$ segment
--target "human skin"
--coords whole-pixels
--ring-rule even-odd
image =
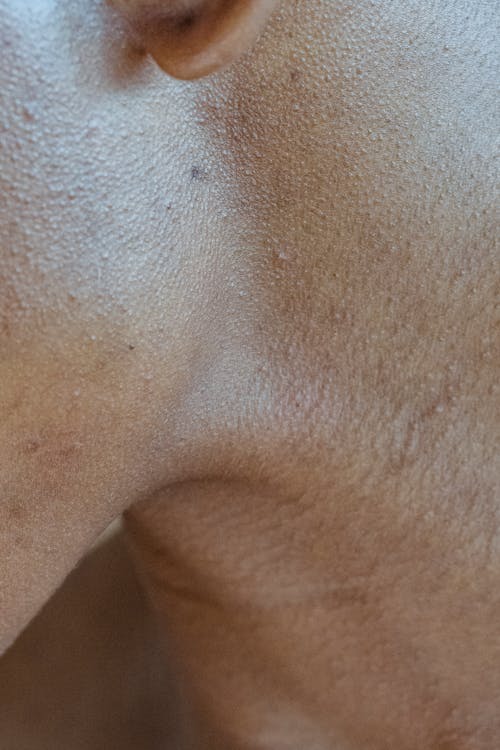
[[[171,750],[175,749],[179,709],[175,688],[171,683],[168,667],[168,660],[149,606],[138,583],[125,541],[119,533],[98,543],[0,660],[0,747],[4,750],[114,750]]]
[[[280,4],[256,46],[221,74],[185,84],[168,77],[140,50],[128,7],[123,17],[98,2],[0,0],[1,92],[0,469],[0,643],[6,648],[110,521],[124,510],[137,563],[177,658],[179,677],[195,710],[194,729],[186,730],[185,747],[271,750],[489,750],[500,745],[500,591],[498,419],[498,270],[494,210],[495,94],[495,3],[418,0],[379,3],[312,0]]]

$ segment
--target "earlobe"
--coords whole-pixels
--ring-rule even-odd
[[[247,51],[255,41],[278,0],[112,0],[112,4],[124,13],[142,39],[145,47],[162,69],[174,77],[190,80],[202,77],[226,67]]]

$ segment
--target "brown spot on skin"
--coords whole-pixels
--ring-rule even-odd
[[[65,459],[73,457],[78,451],[80,447],[80,443],[73,443],[62,447],[58,452],[58,454],[60,457]]]
[[[24,453],[30,455],[28,454],[33,454],[38,452],[41,446],[41,440],[34,438],[30,438],[25,444],[24,449]]]
[[[33,112],[29,109],[30,108],[26,106],[22,108],[22,113],[23,119],[27,122],[33,122],[35,119]]]
[[[51,457],[67,459],[73,457],[79,452],[83,445],[78,438],[79,436],[76,431],[68,430],[51,434],[51,430],[47,430],[37,437],[33,436],[25,440],[21,445],[21,450],[24,455],[29,456],[35,456],[35,454],[42,454],[44,461]]]

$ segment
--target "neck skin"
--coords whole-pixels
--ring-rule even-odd
[[[34,140],[35,162],[53,164],[48,202],[46,176],[31,199],[48,248],[57,248],[57,257],[35,252],[21,227],[14,230],[33,277],[46,279],[43,306],[15,275],[15,260],[9,256],[11,298],[24,300],[9,315],[8,355],[2,364],[2,519],[2,643],[14,636],[108,522],[128,507],[132,542],[157,609],[179,656],[179,675],[202,719],[205,747],[258,748],[409,748],[461,746],[489,750],[500,739],[498,664],[498,557],[493,537],[497,525],[493,351],[494,254],[490,198],[493,112],[490,3],[481,1],[472,19],[467,3],[356,3],[314,1],[285,4],[251,56],[216,79],[189,85],[168,81],[129,49],[127,61],[112,75],[114,29],[92,35],[85,59],[104,59],[86,98],[104,108],[84,128],[82,143],[70,137],[78,125],[60,101],[48,99],[66,127],[57,145],[43,136]],[[47,91],[74,90],[75,61],[58,71],[41,48],[38,58]],[[69,153],[80,171],[78,206],[57,194]],[[22,197],[18,180],[29,159],[2,177]],[[35,100],[35,119],[47,136],[54,124]],[[86,8],[89,34],[102,26],[102,16]],[[76,9],[69,30],[81,29]]]
[[[220,357],[199,409],[202,421],[211,425],[212,448],[206,471],[128,513],[128,523],[137,559],[179,665],[179,677],[197,711],[200,736],[186,739],[186,747],[283,749],[463,747],[488,750],[499,742],[498,581],[498,555],[491,540],[498,526],[498,461],[492,453],[499,425],[491,397],[494,387],[492,313],[495,256],[490,173],[492,105],[490,77],[470,62],[489,45],[490,8],[483,2],[473,25],[454,24],[470,15],[466,5],[420,3],[366,4],[315,3],[285,7],[254,56],[217,81],[197,88],[194,105],[207,141],[221,160],[217,166],[227,203],[241,223],[236,231],[243,295],[234,336],[239,356]]]

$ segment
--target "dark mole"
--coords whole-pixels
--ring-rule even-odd
[[[198,181],[203,181],[208,179],[208,171],[204,169],[198,165],[194,165],[191,169],[191,179]]]
[[[300,75],[300,71],[296,69],[292,69],[290,72],[290,79],[291,81],[295,81],[299,79]]]
[[[135,346],[131,344],[129,344],[128,347],[129,350],[132,351],[135,349]]]

